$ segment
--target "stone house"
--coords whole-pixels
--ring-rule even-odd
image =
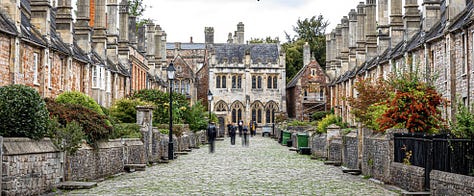
[[[100,104],[107,107],[112,104],[113,100],[122,98],[134,91],[147,88],[161,88],[164,84],[161,79],[161,71],[155,71],[162,68],[161,63],[156,70],[154,59],[155,54],[141,49],[137,44],[137,38],[135,24],[136,18],[128,16],[128,2],[123,0],[119,5],[116,0],[109,1],[101,0],[95,2],[88,0],[77,0],[77,19],[73,22],[71,0],[58,0],[57,3],[46,0],[22,0],[10,1],[2,0],[0,11],[0,45],[3,49],[0,58],[0,86],[12,84],[24,84],[37,89],[41,96],[53,98],[65,91],[80,91],[92,97]],[[151,32],[149,37],[154,37],[157,32],[163,34],[164,32],[160,30]],[[155,45],[153,41],[147,48],[154,52]]]
[[[319,111],[325,111],[327,110],[328,90],[327,86],[329,81],[329,78],[319,64],[314,58],[310,58],[310,52],[309,45],[307,42],[304,46],[303,53],[304,65],[295,76],[287,85],[286,92],[287,96],[286,97],[288,117],[300,120],[309,120],[310,115],[314,112]]]
[[[253,120],[260,126],[273,123],[275,112],[281,112],[286,113],[286,87],[285,80],[286,76],[285,65],[285,56],[281,49],[279,44],[254,44],[232,43],[213,43],[208,45],[209,55],[208,67],[209,71],[208,79],[209,89],[213,95],[213,100],[211,103],[211,111],[217,114],[219,120],[218,124],[222,129],[226,123],[235,123],[242,119],[246,125]],[[243,24],[239,23],[236,40],[243,40]],[[209,35],[205,37],[214,37]]]
[[[398,72],[417,72],[423,80],[433,83],[437,90],[450,104],[441,108],[444,118],[453,120],[456,112],[456,104],[460,103],[470,107],[474,94],[472,88],[473,82],[471,78],[474,63],[472,62],[473,50],[473,5],[472,0],[436,1],[423,1],[421,12],[417,0],[406,0],[402,11],[402,0],[392,0],[389,5],[388,0],[380,0],[376,3],[372,0],[367,0],[364,4],[362,1],[357,8],[357,15],[353,9],[349,13],[349,25],[339,24],[340,28],[348,25],[349,36],[345,34],[343,28],[338,36],[338,28],[327,35],[327,52],[328,74],[331,78],[331,106],[341,110],[334,110],[343,117],[348,123],[354,124],[353,118],[350,112],[350,108],[344,101],[343,97],[356,96],[357,92],[352,89],[347,90],[357,77],[375,78],[380,77],[386,78],[391,74]],[[347,36],[350,50],[355,47],[356,57],[354,61],[349,60],[347,70],[342,66],[347,58],[352,59],[353,55],[344,53],[345,42],[343,36]],[[378,21],[375,20],[375,6],[379,10]],[[376,40],[375,51],[373,43],[374,33]],[[387,15],[389,7],[391,15]]]

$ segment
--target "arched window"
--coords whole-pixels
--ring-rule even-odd
[[[266,118],[266,122],[269,123],[274,123],[275,117],[275,112],[279,111],[278,110],[278,107],[276,103],[274,101],[270,101],[266,104],[265,108]]]
[[[256,109],[252,109],[252,122],[255,121],[256,121],[256,117],[257,113],[256,115]]]
[[[273,79],[273,88],[276,89],[278,88],[278,83],[277,79],[278,81],[278,76],[274,76]]]
[[[221,76],[217,76],[216,79],[216,88],[221,88],[221,86],[220,83],[221,85],[220,77]]]
[[[233,109],[232,112],[232,122],[235,123],[237,122],[236,109]]]
[[[222,88],[226,88],[226,76],[222,76],[222,86],[221,84]]]
[[[270,89],[272,88],[272,78],[273,77],[269,76],[267,78],[267,88]]]
[[[262,77],[260,76],[258,76],[257,87],[259,89],[263,88],[262,87]]]
[[[252,89],[255,89],[256,87],[256,76],[252,76]]]
[[[262,123],[262,111],[263,110],[259,109],[257,111],[257,123]]]
[[[244,110],[244,106],[240,101],[236,101],[231,105],[232,115],[232,122],[237,122],[243,118],[242,115],[244,114],[242,114]]]
[[[220,101],[216,104],[215,109],[215,111],[219,112],[226,111],[227,111],[227,105],[224,101]]]

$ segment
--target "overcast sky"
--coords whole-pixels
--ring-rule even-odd
[[[189,42],[191,36],[196,44],[204,42],[204,27],[214,27],[214,42],[219,43],[226,42],[228,33],[235,31],[239,22],[243,22],[245,26],[245,40],[252,38],[279,37],[282,42],[286,42],[285,31],[294,36],[292,28],[299,18],[303,19],[322,14],[331,24],[327,30],[328,33],[338,24],[343,16],[348,15],[350,9],[355,9],[361,0],[250,0],[144,0],[144,4],[149,6],[144,14],[144,18],[150,18],[154,20],[155,24],[158,24],[167,32],[167,42]]]

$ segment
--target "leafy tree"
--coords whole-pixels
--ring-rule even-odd
[[[207,125],[206,115],[205,112],[204,107],[199,100],[196,104],[195,104],[184,114],[185,120],[189,125],[190,129],[193,131],[197,131],[206,129]]]
[[[303,66],[303,46],[306,42],[303,40],[298,40],[294,42],[288,42],[283,44],[282,47],[286,54],[286,77],[287,75],[286,81],[289,82],[297,73]]]
[[[390,99],[386,101],[388,109],[378,120],[383,131],[389,128],[396,126],[404,127],[411,132],[425,132],[434,133],[443,125],[443,121],[441,117],[441,113],[438,108],[444,101],[433,86],[421,81],[417,75],[417,73],[410,72],[405,74],[396,74],[392,76],[389,81],[395,92],[391,95]]]
[[[376,111],[380,112],[379,108],[372,108],[369,110],[370,107],[376,104],[386,101],[390,96],[390,92],[392,92],[392,89],[387,82],[380,78],[379,78],[373,83],[371,78],[366,78],[366,79],[359,77],[355,83],[354,87],[358,94],[356,97],[347,97],[348,102],[352,109],[351,112],[357,120],[370,128],[378,127],[378,125],[373,123],[378,115],[370,112]]]
[[[456,122],[451,124],[452,129],[452,133],[457,137],[462,138],[474,138],[474,114],[471,113],[468,108],[459,102],[458,103],[458,107],[456,115]]]
[[[269,36],[268,35],[265,39],[261,38],[251,38],[249,42],[253,44],[260,43],[277,43],[279,42],[278,38],[272,38]]]
[[[138,18],[138,17],[142,16],[144,11],[146,10],[148,6],[143,3],[143,0],[130,0],[128,1],[129,9],[129,14]]]
[[[116,119],[117,120],[123,123],[136,123],[136,118],[137,112],[136,107],[139,106],[153,105],[153,103],[141,101],[140,99],[136,99],[124,98],[118,100],[111,106],[110,111],[110,115]]]

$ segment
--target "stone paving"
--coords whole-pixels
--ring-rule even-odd
[[[96,188],[85,190],[78,190],[64,193],[68,195],[399,195],[361,177],[342,173],[341,168],[327,165],[320,161],[310,159],[309,155],[300,155],[279,144],[274,140],[267,137],[256,136],[250,139],[250,147],[243,147],[239,137],[236,138],[236,145],[231,146],[229,138],[216,142],[216,153],[210,154],[207,146],[203,146],[199,149],[194,149],[190,154],[181,156],[167,164],[163,164],[149,167],[145,171],[126,174],[111,178],[99,183]]]

